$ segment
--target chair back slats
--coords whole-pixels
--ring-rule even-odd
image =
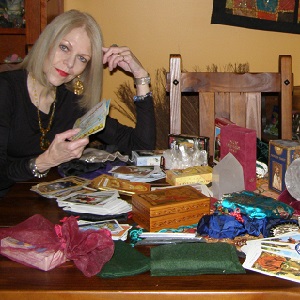
[[[215,131],[214,130],[215,117],[214,93],[200,93],[199,96],[199,128],[200,126],[199,134],[211,138],[211,133]],[[211,150],[212,148],[211,139],[209,146]]]
[[[170,98],[170,133],[176,134],[180,134],[181,132],[181,92],[182,94],[181,87],[181,57],[182,56],[174,54],[176,55],[171,55],[170,62],[170,75],[169,79],[172,84],[169,84]]]
[[[280,120],[281,126],[280,128],[281,138],[286,139],[292,139],[292,101],[293,83],[292,64],[292,60],[291,56],[285,55],[279,55],[279,72],[281,76],[281,95],[280,104],[281,102],[280,109]]]
[[[215,114],[220,117],[229,119],[230,117],[230,93],[226,92],[227,93],[222,92],[218,92],[214,94],[215,96],[215,102],[219,104],[215,106]]]
[[[246,123],[246,94],[244,93],[230,93],[230,120],[240,126],[241,126],[245,127]]]
[[[246,93],[246,111],[245,115],[246,119],[246,122],[244,127],[256,130],[258,139],[261,139],[261,131],[262,133],[261,122],[262,118],[261,113],[261,109],[262,105],[261,100],[261,93]]]
[[[285,139],[292,139],[292,95],[293,85],[292,62],[291,56],[287,55],[283,55],[279,57],[279,72],[249,73],[245,73],[241,74],[229,72],[182,72],[182,63],[180,55],[170,55],[170,71],[167,75],[166,89],[170,94],[170,133],[175,134],[181,134],[181,110],[185,108],[181,106],[181,99],[182,93],[198,93],[199,97],[199,135],[208,136],[210,139],[210,149],[213,149],[215,127],[214,125],[216,117],[222,117],[230,120],[238,125],[256,130],[258,138],[261,138],[261,115],[262,93],[276,93],[279,95],[280,113],[280,138]]]

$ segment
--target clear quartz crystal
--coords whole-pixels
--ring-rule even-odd
[[[213,197],[219,200],[223,197],[224,194],[228,194],[230,193],[243,191],[245,188],[243,168],[237,159],[233,155],[233,154],[229,152],[213,169],[212,178],[212,189]]]
[[[300,158],[296,158],[288,167],[285,176],[285,184],[287,189],[291,196],[297,200],[300,200]]]

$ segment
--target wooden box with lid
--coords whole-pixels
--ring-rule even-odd
[[[178,228],[179,226],[192,225],[199,222],[200,218],[205,214],[209,214],[210,208],[210,198],[204,195],[193,187],[186,185],[188,186],[170,187],[156,190],[149,192],[136,194],[132,196],[132,204],[133,220],[139,225],[148,231],[153,232],[168,228]]]

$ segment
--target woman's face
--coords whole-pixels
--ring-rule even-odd
[[[89,38],[85,29],[81,27],[80,28],[76,28],[71,31],[63,38],[59,44],[58,48],[51,50],[44,64],[44,68],[43,69],[49,82],[54,86],[59,86],[70,81],[83,72],[86,67],[88,62],[91,58],[91,42]]]

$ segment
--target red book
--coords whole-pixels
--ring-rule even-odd
[[[235,125],[230,125],[222,127],[221,132],[221,159],[231,152],[239,162],[243,168],[244,173],[245,187],[246,190],[253,191],[256,189],[256,139],[256,131],[252,129],[249,129]]]
[[[215,118],[215,134],[213,158],[215,163],[217,163],[220,161],[221,145],[220,136],[221,132],[221,128],[228,125],[232,124],[236,124],[226,118],[218,117],[219,118]]]

